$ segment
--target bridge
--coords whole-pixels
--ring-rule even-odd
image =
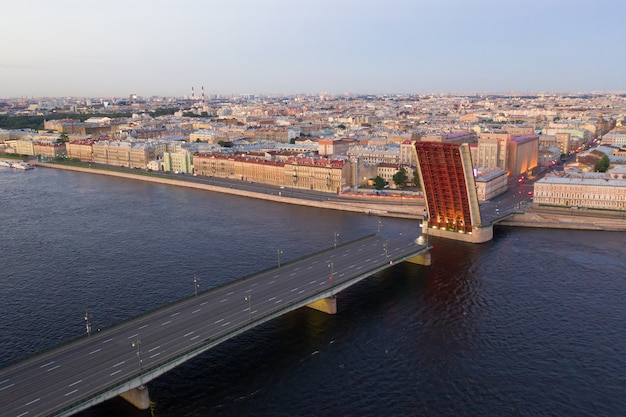
[[[430,247],[411,241],[387,240],[376,234],[356,241],[333,247],[297,260],[281,264],[276,267],[201,293],[99,332],[89,333],[82,337],[0,369],[0,415],[5,417],[68,416],[119,395],[144,410],[149,407],[147,383],[184,362],[252,328],[298,308],[307,306],[332,314],[337,311],[335,294],[377,272],[404,261],[430,266]]]

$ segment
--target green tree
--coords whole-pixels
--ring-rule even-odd
[[[384,188],[385,184],[385,180],[380,176],[378,176],[374,178],[374,186],[376,190],[380,190]]]
[[[401,188],[405,186],[406,186],[407,180],[408,180],[408,176],[406,171],[404,167],[402,167],[393,175],[392,179],[393,181],[396,185],[397,186]]]
[[[61,132],[57,140],[58,143],[65,143],[69,142],[69,140],[68,136],[65,132]]]
[[[600,172],[606,172],[610,165],[610,161],[607,155],[605,155],[596,163],[595,167],[595,171]]]
[[[416,167],[413,172],[413,186],[419,188],[420,188],[420,184],[419,173]]]

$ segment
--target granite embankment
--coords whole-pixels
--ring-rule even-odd
[[[533,206],[526,209],[523,214],[515,214],[497,222],[497,226],[508,226],[581,230],[613,231],[626,231],[626,213],[614,211],[585,210],[551,207]]]
[[[407,204],[402,202],[400,198],[379,196],[375,197],[355,197],[349,199],[333,200],[334,194],[326,200],[315,200],[296,198],[285,195],[254,192],[190,181],[164,177],[111,170],[54,163],[47,163],[37,162],[37,166],[94,174],[104,175],[163,184],[197,189],[271,201],[319,208],[354,212],[375,216],[403,218],[421,220],[424,209],[424,204]],[[388,199],[389,202],[381,203],[382,199]],[[376,203],[370,202],[372,198],[376,198]]]

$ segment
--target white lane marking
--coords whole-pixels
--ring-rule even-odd
[[[229,299],[223,299],[219,302],[221,303],[225,302]]]
[[[112,376],[116,374],[121,372],[123,370],[119,369],[121,370],[118,370],[110,374],[110,376]]]
[[[297,286],[295,289],[294,287],[291,291],[290,289],[290,292],[293,292],[299,289]]]
[[[357,265],[353,264],[349,266],[349,268],[353,268]]]
[[[190,332],[185,334],[184,337],[185,337],[189,336],[195,332],[193,331]]]
[[[89,355],[91,355],[100,351],[101,351],[101,348],[99,348],[89,353]]]
[[[181,313],[178,312],[173,313],[170,317],[174,317],[178,315],[179,314]]]
[[[314,264],[318,263],[318,261],[316,260],[311,263]]]
[[[196,309],[198,310],[195,310],[191,313],[194,314],[201,311],[201,309]]]
[[[296,271],[300,269],[300,267],[296,267],[292,270]]]
[[[324,282],[320,282],[319,286],[320,285],[324,285],[326,283]]]
[[[220,319],[214,322],[214,324],[217,324],[225,320],[223,319],[224,318]]]
[[[123,361],[116,364],[112,366],[114,367],[117,367],[125,363],[125,361]]]
[[[279,277],[279,275],[276,275],[272,277],[274,278],[274,279]]]
[[[332,255],[330,255],[331,258],[335,256],[333,253]]]
[[[267,284],[272,284],[276,282],[273,280],[271,281]]]
[[[269,299],[268,300],[268,301],[272,301],[276,299],[275,295],[274,297],[273,297]]]
[[[150,360],[151,359],[160,355],[160,352],[159,352],[155,354],[150,356]]]
[[[147,324],[140,326],[138,329],[140,330],[145,328],[148,327],[148,324]]]
[[[357,269],[357,270],[362,269],[362,266],[358,266]]]
[[[280,299],[282,300],[278,300],[274,303],[276,304],[280,303],[284,300]]]
[[[371,260],[371,258],[368,258],[364,261],[367,262]]]
[[[342,277],[346,274],[343,273],[338,276],[341,277]]]
[[[102,342],[102,344],[105,344],[113,340],[113,338],[110,338]]]
[[[209,302],[207,301],[203,302],[199,305],[205,305]]]
[[[128,339],[130,339],[134,338],[138,336],[138,334],[134,334],[128,337]]]
[[[25,404],[27,406],[33,404],[41,399],[39,398],[36,399],[31,401]]]
[[[160,326],[163,326],[171,323],[171,320],[169,320],[160,324],[162,325]]]
[[[0,381],[0,385],[10,381],[9,379],[5,379],[7,380]]]
[[[160,344],[159,346],[153,348],[148,351],[149,352],[151,352],[160,348]]]
[[[27,411],[25,412],[20,414],[16,417],[22,417],[28,414],[29,412]]]
[[[191,338],[190,339],[190,340],[194,340],[200,337],[200,335],[197,335]]]
[[[254,310],[250,313],[253,314],[257,313],[258,310]]]
[[[79,380],[75,382],[68,385],[70,387],[71,387],[78,384],[82,382],[84,380],[80,379],[82,380]]]
[[[312,280],[314,281],[310,281],[309,284],[313,284],[317,282],[317,280]]]
[[[43,368],[48,366],[54,363],[54,361],[52,361],[50,362],[40,366],[40,368]]]
[[[308,270],[310,270],[314,267],[311,266],[310,265],[307,269]]]
[[[60,365],[57,365],[53,367],[46,370],[48,372],[49,372],[56,369],[60,367]]]
[[[223,327],[227,325],[231,323],[230,322],[226,322],[222,324],[222,328]]]
[[[77,389],[74,390],[65,394],[66,397],[77,392],[79,390]]]
[[[11,384],[4,387],[0,388],[0,391],[7,389],[15,385],[14,383]]]
[[[228,296],[234,294],[234,292],[232,291],[226,294]]]
[[[252,287],[258,285],[256,284],[258,283],[253,283],[249,285]]]
[[[301,290],[300,292],[299,290],[299,294],[301,294],[305,292],[305,290]]]
[[[343,254],[342,257],[346,257],[347,255],[348,254]]]
[[[296,272],[292,273],[289,275],[292,276],[296,275]]]

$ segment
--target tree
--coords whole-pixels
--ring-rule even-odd
[[[396,186],[400,188],[406,186],[407,181],[408,177],[407,173],[404,167],[402,167],[393,175],[392,179]]]
[[[376,190],[380,190],[384,188],[385,184],[385,180],[380,176],[378,176],[374,178],[374,186]]]
[[[595,171],[600,172],[606,172],[610,165],[610,161],[607,155],[605,155],[596,163],[595,167]]]
[[[65,143],[69,142],[69,140],[68,136],[65,132],[61,132],[57,140],[58,143]]]
[[[413,183],[414,187],[420,188],[420,184],[419,175],[417,168],[415,168],[413,172]]]

